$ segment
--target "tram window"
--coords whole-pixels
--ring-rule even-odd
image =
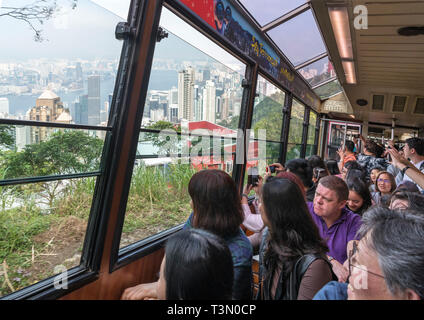
[[[299,70],[300,74],[307,80],[312,87],[316,86],[336,76],[335,70],[333,66],[328,57],[325,57]]]
[[[0,282],[0,296],[5,295],[71,268],[79,265],[96,180],[96,176],[86,178],[61,180],[28,184],[0,186],[0,257],[2,263]]]
[[[0,264],[0,296],[8,294],[80,264],[80,258],[97,179],[101,174],[100,162],[106,134],[111,129],[107,127],[122,45],[115,37],[116,24],[125,18],[126,13],[117,15],[92,1],[79,1],[72,6],[69,1],[57,1],[53,18],[33,23],[40,33],[35,33],[26,22],[6,15],[0,18],[0,42],[2,46],[0,58]],[[3,6],[31,9],[34,1],[17,1],[4,0]],[[126,0],[120,2],[122,11],[128,10],[130,1]],[[90,125],[90,130],[85,129],[82,125]],[[29,121],[41,121],[40,125]]]
[[[309,156],[313,155],[315,141],[316,127],[317,116],[315,112],[311,111],[310,112],[309,122],[308,129],[308,133],[306,151],[305,157],[309,157]]]
[[[294,98],[293,100],[289,130],[288,143],[286,160],[290,160],[295,158],[299,158],[301,150],[302,144],[303,127],[305,107],[296,100]]]
[[[71,174],[77,174],[87,172],[94,172],[100,170],[100,159],[104,143],[105,131],[84,130],[64,128],[59,128],[19,125],[0,125],[0,131],[3,130],[10,138],[11,143],[2,152],[0,159],[0,179],[7,179],[28,178],[40,176],[45,176]]]
[[[266,166],[278,161],[281,147],[280,143],[283,117],[282,111],[284,104],[285,96],[285,92],[281,90],[259,75],[256,92],[258,96],[256,97],[252,116],[251,133],[248,146],[247,163],[245,178],[245,185],[247,182],[248,171],[253,167],[258,168],[259,175],[264,176]]]
[[[187,190],[188,184],[193,174],[202,169],[221,169],[231,173],[233,168],[243,89],[241,85],[246,66],[165,8],[163,8],[160,24],[166,31],[169,36],[156,44],[139,139],[139,143],[129,193],[126,212],[120,244],[120,248],[144,239],[185,222],[191,212],[189,195]],[[204,52],[216,52],[213,57]]]

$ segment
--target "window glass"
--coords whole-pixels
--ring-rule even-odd
[[[287,57],[291,62],[295,66],[313,58],[327,51],[314,18],[312,12],[309,10],[282,24],[268,31],[268,33],[271,38]]]
[[[300,6],[304,4],[307,0],[283,0],[285,1],[277,0],[265,0],[261,1],[255,0],[239,0],[251,14],[258,22],[262,26],[282,16]]]
[[[96,183],[100,168],[100,159],[107,130],[103,130],[107,124],[122,46],[122,42],[115,39],[115,30],[117,23],[127,16],[130,0],[117,1],[101,0],[71,0],[40,1],[26,0],[2,0],[0,4],[0,28],[9,32],[0,32],[0,41],[3,45],[0,51],[0,264],[0,296],[10,293],[79,265]],[[31,126],[19,120],[37,121],[60,124],[63,128],[35,125]],[[71,128],[73,124],[99,126],[99,130],[87,130]],[[55,180],[57,175],[75,175],[81,177],[69,179]]]
[[[288,160],[301,157],[300,156],[303,131],[304,114],[305,110],[304,106],[297,101],[298,100],[293,99],[290,124],[289,129],[288,145],[287,147],[286,160]]]
[[[86,228],[96,181],[95,177],[78,179],[62,180],[29,184],[6,186],[0,186],[0,259],[2,263],[0,270],[0,296],[8,294],[44,279],[79,265],[80,261]]]
[[[87,172],[94,172],[100,170],[100,159],[102,152],[106,131],[101,131],[29,126],[12,125],[0,125],[0,148],[2,151],[0,154],[0,180],[44,176],[71,174],[75,174]]]
[[[303,105],[298,102],[297,100],[293,99],[293,101],[291,113],[291,118],[290,122],[289,131],[288,143],[301,144],[302,142],[304,115],[305,109]]]
[[[311,111],[310,112],[309,122],[308,131],[307,144],[306,149],[306,153],[305,157],[311,156],[313,153],[314,145],[315,141],[316,127],[317,116],[315,112]]]
[[[319,60],[299,70],[300,74],[310,83],[311,87],[313,87],[336,76],[335,70],[332,64],[327,57]]]
[[[266,130],[266,140],[280,141],[281,135],[283,116],[282,110],[284,105],[285,93],[276,87],[264,78],[260,76],[258,78],[257,90],[256,91],[257,95],[254,106],[251,129],[257,134],[258,129]]]
[[[340,85],[338,80],[335,80],[331,82],[314,89],[315,93],[323,100],[338,93],[342,91],[342,89]]]
[[[122,18],[91,1],[83,0],[73,2],[66,0],[51,1],[3,0],[0,12],[0,30],[13,30],[13,32],[0,32],[0,43],[6,44],[0,52],[0,98],[3,102],[0,111],[0,118],[106,126],[109,113],[122,44],[114,37],[116,25]],[[41,18],[42,24],[35,19],[30,20],[34,30],[23,20],[6,14],[15,8],[15,16],[20,13],[31,12],[41,17],[40,8],[53,11],[49,19]],[[125,0],[119,3],[121,13],[128,10],[129,0]],[[107,2],[99,0],[98,3]]]
[[[156,44],[136,158],[131,183],[120,248],[185,222],[191,212],[189,195],[187,190],[188,184],[193,174],[202,169],[220,169],[232,174],[236,149],[237,130],[239,125],[241,104],[243,90],[241,84],[245,70],[241,63],[187,24],[164,8],[160,24],[169,35]],[[204,52],[217,52],[217,60]],[[175,35],[182,35],[184,40]]]

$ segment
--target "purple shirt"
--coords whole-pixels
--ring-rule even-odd
[[[320,235],[326,242],[329,249],[328,255],[334,258],[343,265],[347,258],[347,243],[352,240],[359,240],[356,234],[361,225],[361,217],[344,207],[340,217],[329,229],[324,220],[314,212],[313,206],[313,202],[308,202],[307,204],[312,218],[319,230]]]

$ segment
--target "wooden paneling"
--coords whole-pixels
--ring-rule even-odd
[[[87,285],[61,298],[61,300],[114,300],[119,299],[125,289],[142,283],[147,283],[156,281],[162,259],[164,253],[162,249],[147,256],[111,273],[105,272],[100,274],[100,278],[98,280]]]

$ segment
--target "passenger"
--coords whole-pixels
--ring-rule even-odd
[[[333,272],[337,275],[338,279],[343,282],[347,280],[348,272],[343,265],[347,258],[346,248],[349,241],[357,239],[356,235],[361,223],[361,217],[345,207],[349,196],[349,190],[345,182],[341,179],[335,176],[328,176],[321,179],[318,184],[315,195],[314,201],[307,204],[311,215],[320,232],[321,237],[327,241],[327,245],[329,249],[328,256],[333,268]]]
[[[349,161],[348,163],[347,161],[342,169],[341,178],[345,181],[346,181],[348,173],[351,170],[360,170],[361,172],[361,179],[363,179],[364,176],[365,178],[365,173],[363,173],[362,172],[364,172],[363,169],[360,164],[356,161]]]
[[[346,139],[345,144],[343,151],[341,146],[336,153],[340,156],[340,160],[338,164],[339,169],[341,172],[343,168],[347,162],[351,161],[355,161],[357,160],[354,152],[355,146],[354,142]]]
[[[384,168],[380,166],[376,166],[372,168],[371,167],[370,177],[369,175],[370,186],[369,188],[370,192],[374,192],[376,191],[375,188],[376,179],[379,172],[384,171]]]
[[[388,206],[388,202],[392,193],[396,188],[396,184],[393,175],[392,175],[386,171],[381,171],[377,176],[375,186],[376,192],[372,193],[373,200],[376,205],[386,206],[387,207]]]
[[[262,219],[259,212],[258,205],[260,195],[260,191],[262,187],[263,182],[263,178],[259,176],[258,184],[254,186],[248,184],[244,187],[242,196],[241,200],[241,204],[244,216],[243,225],[248,229],[253,232],[260,232],[264,227]],[[252,207],[253,205],[254,212],[252,213],[249,203],[249,195],[253,189],[255,193],[255,197],[251,203]]]
[[[198,228],[206,230],[215,234],[223,238],[231,251],[234,266],[233,299],[251,299],[252,267],[252,247],[249,240],[239,226],[243,223],[243,214],[240,197],[235,182],[226,172],[219,170],[202,170],[193,175],[188,186],[188,191],[190,195],[193,212],[183,228]],[[153,295],[156,283],[138,285],[126,290],[137,292],[136,296],[140,299]],[[140,290],[139,286],[143,286]]]
[[[367,179],[365,171],[364,171],[360,169],[349,169],[346,175],[345,181],[347,181],[352,180],[356,178],[363,182],[365,185],[367,180]]]
[[[327,170],[323,168],[318,167],[314,167],[316,168],[313,168],[313,176],[312,180],[314,184],[314,189],[316,189],[316,186],[320,179],[324,177],[329,175]]]
[[[389,163],[382,157],[384,149],[376,143],[370,140],[365,140],[361,135],[361,140],[364,142],[363,153],[358,155],[357,161],[362,167],[362,168],[366,170],[368,177],[370,174],[372,168],[376,166],[380,166],[386,169]]]
[[[161,264],[159,280],[158,279],[155,297],[160,300],[232,300],[233,266],[232,255],[227,245],[223,239],[211,233],[204,230],[192,228],[180,231],[169,239],[166,243],[165,250],[165,254]],[[122,299],[130,299],[137,294],[133,292],[124,292]]]
[[[362,216],[365,211],[372,205],[372,200],[371,195],[368,188],[363,181],[357,178],[347,181],[347,185],[349,190],[349,195],[347,203],[347,208],[358,215]]]
[[[310,300],[321,287],[333,279],[330,262],[328,262],[325,254],[328,250],[309,214],[302,191],[296,183],[284,178],[273,177],[268,179],[262,189],[260,210],[264,222],[267,228],[265,228],[260,248],[260,265],[258,298],[266,300]]]
[[[353,248],[349,254],[349,285],[335,282],[330,282],[320,290],[313,300],[400,300],[424,300],[424,274],[421,269],[424,264],[424,217],[413,211],[393,211],[386,208],[376,207],[367,211],[363,217],[363,223],[359,231],[360,239],[359,244],[353,244]]]
[[[403,171],[403,174],[408,176],[413,182],[423,189],[424,189],[424,173],[422,172],[417,168],[403,156],[399,152],[392,148],[388,150],[392,158],[392,163],[398,168]],[[421,193],[424,193],[424,191],[421,191]]]
[[[312,155],[307,159],[309,167],[313,169],[317,168],[321,168],[325,170],[326,171],[326,175],[330,175],[330,172],[329,172],[325,163],[321,157],[317,155]]]
[[[406,143],[403,149],[404,154],[405,158],[409,159],[416,168],[424,174],[424,139],[415,137],[415,138],[406,139]],[[401,173],[400,174],[402,178],[402,182],[407,181],[414,181],[407,175]],[[424,189],[424,188],[418,186],[421,193]]]
[[[242,204],[245,215],[245,220],[243,223],[247,228],[246,222],[247,220],[247,224],[256,230],[260,231],[255,231],[256,233],[248,237],[253,247],[255,253],[259,248],[261,242],[263,233],[262,232],[264,228],[264,224],[258,208],[259,207],[255,207],[255,211],[260,214],[252,214],[249,207],[249,212],[244,204],[243,204],[243,198]],[[287,171],[278,173],[276,177],[280,178],[284,178],[289,180],[296,184],[300,189],[306,202],[306,194],[302,182],[299,177],[292,173]]]
[[[404,210],[408,209],[423,213],[424,213],[424,195],[416,192],[409,192],[401,189],[397,189],[392,195],[390,199],[390,204],[389,208],[393,210],[395,209]]]
[[[337,161],[333,159],[330,159],[326,161],[326,165],[328,170],[329,170],[330,175],[340,175],[340,171],[338,167]]]
[[[307,201],[312,201],[315,191],[315,187],[312,180],[312,173],[313,175],[312,169],[308,164],[308,162],[304,159],[293,159],[286,162],[285,167],[288,171],[293,173],[297,175],[301,180],[304,186],[306,194]]]
[[[420,193],[420,192],[417,185],[414,183],[410,181],[406,181],[398,185],[394,192],[399,191],[404,191],[411,192]]]

